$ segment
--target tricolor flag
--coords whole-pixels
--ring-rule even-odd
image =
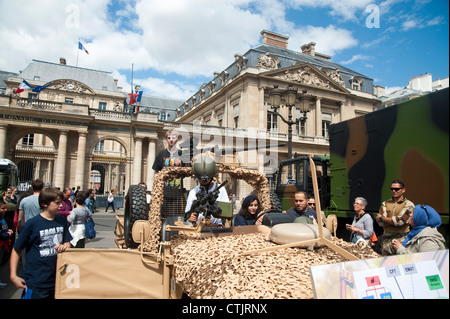
[[[142,96],[143,92],[141,89],[141,92],[140,90],[137,98],[137,102],[140,103],[141,101]]]
[[[85,48],[81,42],[79,42],[78,49],[80,50],[84,50],[88,55],[89,53],[86,48]]]
[[[24,80],[23,81],[19,86],[14,92],[16,94],[18,94],[25,91],[29,89],[32,89],[33,88],[29,83]]]

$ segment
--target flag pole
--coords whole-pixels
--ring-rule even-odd
[[[80,38],[79,39],[79,43],[77,45],[77,56],[76,63],[76,67],[78,67],[78,62],[79,50],[80,52],[79,48]]]
[[[133,75],[134,67],[134,63],[132,63],[132,67],[131,80],[131,90],[130,101],[130,105],[132,109],[132,110],[134,114],[133,98]]]

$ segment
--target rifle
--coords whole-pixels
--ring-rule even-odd
[[[228,180],[226,180],[216,188],[213,192],[208,192],[204,186],[200,186],[200,191],[196,194],[196,198],[193,202],[190,210],[185,213],[184,220],[187,221],[190,217],[192,213],[197,213],[198,215],[202,212],[205,218],[210,218],[212,214],[212,216],[216,218],[220,218],[222,210],[218,205],[216,201],[220,192],[220,189],[228,183]]]

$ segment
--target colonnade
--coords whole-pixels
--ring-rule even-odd
[[[131,184],[137,184],[144,181],[151,190],[155,173],[152,168],[156,152],[156,143],[157,135],[150,137],[142,137],[136,136],[133,140],[133,145],[123,145],[127,150],[127,154],[132,154],[132,158],[128,155],[126,166],[125,179],[126,189]],[[68,140],[69,130],[61,129],[58,130],[59,136],[57,136],[58,142],[56,149],[56,157],[54,161],[53,168],[52,185],[61,189],[72,185],[67,185],[67,164],[69,160],[68,151]],[[80,131],[78,134],[75,168],[75,172],[71,172],[71,176],[75,186],[79,185],[83,188],[87,188],[90,174],[90,167],[86,170],[87,151],[88,131]],[[0,158],[5,158],[7,155],[7,139],[8,125],[0,125]],[[148,140],[148,151],[146,159],[146,171],[143,167],[143,142]],[[106,167],[109,180],[111,177],[111,164]],[[111,182],[104,187],[112,188]],[[9,147],[15,147],[15,145],[9,145]],[[127,176],[130,172],[132,176]]]

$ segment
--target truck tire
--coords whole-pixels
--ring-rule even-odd
[[[147,220],[149,212],[149,206],[146,200],[146,194],[143,187],[139,185],[131,185],[126,196],[126,199],[124,215],[124,238],[125,244],[127,248],[135,248],[139,245],[133,241],[132,236],[132,228],[135,221],[142,220]]]

